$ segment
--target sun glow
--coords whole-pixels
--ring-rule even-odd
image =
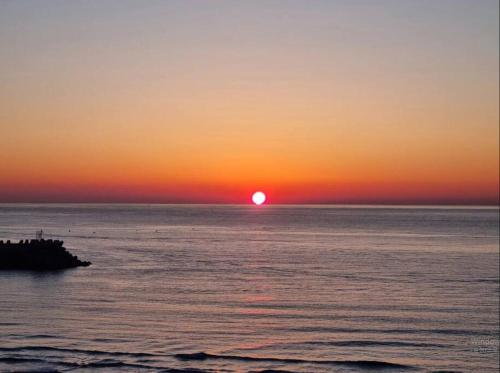
[[[266,196],[263,192],[259,191],[256,191],[252,196],[252,200],[254,204],[258,205],[262,205],[265,201],[266,200]]]

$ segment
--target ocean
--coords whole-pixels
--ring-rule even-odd
[[[205,205],[1,204],[0,209],[0,240],[33,238],[36,230],[44,229],[46,238],[62,239],[70,252],[93,263],[90,267],[53,272],[0,271],[0,371],[149,372],[364,372],[376,371],[469,372],[498,372],[499,363],[499,214],[497,208],[452,207],[282,206]]]

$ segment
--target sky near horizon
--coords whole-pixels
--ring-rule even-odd
[[[499,204],[499,2],[494,0],[276,1],[0,1],[0,202],[129,202],[246,203],[254,190],[265,190],[270,203],[438,203]]]

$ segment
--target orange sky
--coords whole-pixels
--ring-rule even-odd
[[[66,3],[46,2],[42,9],[15,2],[0,3],[0,124],[2,143],[0,150],[0,202],[156,202],[247,203],[253,190],[266,190],[271,203],[419,203],[499,204],[499,144],[498,3],[493,1],[382,2],[375,8],[371,2],[317,1],[308,6],[298,1],[261,3],[220,1],[210,5],[199,2],[151,2],[146,5],[127,1],[105,3],[80,2]]]

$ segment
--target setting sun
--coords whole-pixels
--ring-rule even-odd
[[[258,205],[262,205],[265,201],[266,200],[266,196],[263,192],[259,191],[256,191],[252,196],[252,200],[254,204]]]

